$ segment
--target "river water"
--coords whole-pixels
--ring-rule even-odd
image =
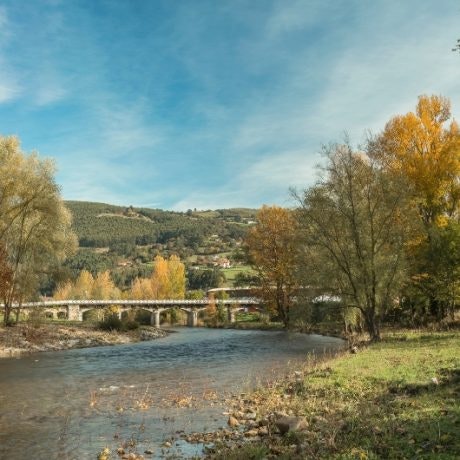
[[[318,354],[343,347],[343,340],[323,336],[281,332],[230,330],[195,328],[180,328],[166,338],[141,343],[36,354],[21,358],[0,360],[0,459],[26,460],[79,459],[95,459],[98,452],[107,445],[112,451],[122,444],[130,444],[142,454],[146,449],[156,452],[153,458],[162,458],[161,446],[165,439],[176,437],[178,432],[209,431],[225,425],[227,417],[223,415],[223,399],[270,380],[294,367],[310,353]],[[200,446],[177,443],[176,454],[183,457],[199,454]]]

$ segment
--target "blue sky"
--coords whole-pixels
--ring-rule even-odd
[[[413,110],[420,94],[441,94],[451,99],[454,116],[460,120],[460,54],[450,52],[460,34],[460,3],[456,0],[272,0],[0,0],[0,134],[20,136],[24,151],[37,150],[41,156],[56,158],[57,177],[64,198],[180,210],[191,208],[258,207],[264,204],[290,205],[289,187],[305,188],[314,182],[322,144],[341,140],[345,131],[356,145],[364,139],[366,130],[379,131],[392,115]]]

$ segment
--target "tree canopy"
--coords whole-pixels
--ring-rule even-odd
[[[6,253],[6,261],[12,274],[11,281],[2,293],[5,306],[5,324],[9,319],[12,302],[32,297],[36,291],[40,277],[55,264],[62,262],[76,248],[76,239],[71,229],[71,217],[60,196],[60,191],[54,179],[55,168],[51,160],[41,159],[35,153],[28,155],[21,151],[18,139],[14,137],[0,137],[0,241]]]
[[[298,288],[298,278],[296,274],[296,259],[297,255],[296,234],[296,221],[292,211],[276,206],[263,206],[256,216],[257,224],[248,231],[246,242],[249,258],[257,273],[261,288],[260,292],[268,307],[272,309],[280,318],[286,327],[289,327],[291,309],[293,304],[293,298]]]

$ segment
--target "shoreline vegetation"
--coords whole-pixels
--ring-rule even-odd
[[[298,370],[250,393],[239,394],[227,402],[227,427],[210,433],[194,433],[184,436],[187,441],[206,444],[204,456],[210,459],[325,458],[347,459],[412,458],[437,458],[449,459],[458,458],[460,447],[458,432],[460,427],[460,332],[459,327],[445,331],[385,331],[381,341],[374,343],[361,342],[361,346],[321,359],[311,355]]]
[[[48,351],[58,351],[70,349],[124,344],[157,339],[168,335],[170,331],[149,326],[142,326],[137,329],[129,331],[105,331],[92,324],[56,323],[44,323],[38,326],[25,322],[21,322],[12,327],[0,328],[0,358],[20,357],[32,353]]]

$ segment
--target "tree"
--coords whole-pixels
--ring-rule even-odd
[[[293,299],[298,287],[298,281],[296,275],[296,258],[297,254],[296,233],[296,222],[292,211],[275,206],[263,206],[257,214],[257,224],[249,230],[245,241],[249,258],[254,269],[257,273],[261,284],[261,296],[267,304],[281,319],[285,327],[289,327],[290,313],[293,303]]]
[[[131,293],[132,297],[136,299],[183,299],[185,296],[185,267],[178,257],[173,255],[167,260],[160,256],[155,257],[153,273],[150,279],[144,278],[136,278],[132,286]]]
[[[450,315],[453,320],[455,308],[458,303],[460,291],[460,223],[450,220],[447,225],[442,227],[432,226],[429,231],[429,238],[424,239],[418,246],[413,261],[413,268],[410,279],[405,287],[402,305],[409,312],[412,323],[426,322],[427,318],[433,318],[439,321]]]
[[[444,272],[443,267],[450,267],[450,253],[442,250],[450,245],[446,239],[454,233],[441,230],[452,225],[459,217],[460,191],[460,129],[455,121],[449,121],[451,117],[449,100],[440,96],[420,96],[415,113],[410,112],[405,115],[395,117],[388,122],[383,132],[372,141],[372,154],[387,171],[401,175],[408,184],[413,206],[417,209],[424,229],[423,235],[410,248],[409,256],[412,260],[411,275],[412,284],[405,289],[406,301],[412,311],[418,302],[417,311],[425,311],[427,315],[439,320],[446,316],[447,312],[445,290],[454,280],[447,282],[447,278],[439,275]],[[428,301],[430,307],[425,310],[423,305]],[[446,258],[444,264],[440,258],[441,254]],[[459,273],[454,270],[450,270],[451,275]],[[447,284],[441,283],[442,278]]]
[[[180,260],[178,256],[172,255],[168,261],[168,289],[169,287],[168,297],[171,299],[183,299],[185,296],[185,286],[186,282],[185,275],[185,268],[184,264]]]
[[[116,299],[120,297],[120,291],[115,285],[111,278],[109,271],[105,271],[101,273],[98,273],[94,280],[92,287],[91,294],[93,299]]]
[[[146,278],[136,278],[133,283],[131,290],[131,295],[129,296],[133,299],[150,299],[155,298],[153,293],[152,288],[151,280]]]
[[[0,298],[6,306],[8,294],[9,293],[13,278],[13,272],[9,264],[8,255],[3,245],[0,245]]]
[[[12,272],[12,279],[8,290],[4,296],[5,313],[3,322],[8,323],[13,302],[32,296],[32,289],[38,287],[40,274],[45,273],[50,267],[59,263],[76,249],[76,239],[71,229],[71,217],[61,200],[59,188],[54,180],[54,164],[48,160],[40,160],[37,154],[26,155],[21,151],[19,141],[13,137],[0,137],[0,240],[6,252],[9,266]]]
[[[154,260],[154,269],[152,275],[151,282],[153,294],[153,298],[158,299],[167,299],[169,295],[170,287],[170,283],[168,265],[168,261],[160,256],[156,256]]]
[[[383,170],[364,152],[356,152],[348,145],[333,145],[325,149],[328,161],[323,179],[315,186],[309,189],[300,198],[299,221],[305,245],[306,265],[310,264],[310,277],[303,282],[305,286],[315,283],[328,295],[338,295],[345,307],[353,307],[359,310],[363,316],[366,328],[372,340],[380,339],[380,322],[383,316],[392,306],[404,278],[404,245],[410,234],[411,215],[401,184],[396,178]]]
[[[94,283],[94,279],[91,273],[86,270],[82,270],[79,275],[74,284],[71,293],[71,298],[76,299],[91,299],[93,290]]]
[[[407,180],[412,192],[412,198],[419,211],[421,219],[427,227],[445,222],[444,216],[457,216],[460,196],[460,129],[455,121],[448,122],[451,116],[449,100],[442,96],[432,96],[420,96],[415,113],[411,112],[393,118],[387,123],[383,132],[373,140],[371,153],[382,165],[387,170],[401,174]]]

